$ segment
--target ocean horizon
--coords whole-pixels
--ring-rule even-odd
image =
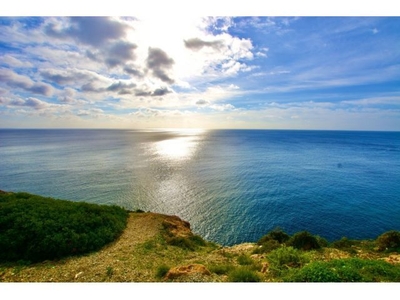
[[[381,131],[234,129],[205,130],[201,129],[48,129],[41,129],[0,129],[0,190],[11,191],[22,191],[67,200],[121,206],[130,210],[140,210],[176,215],[190,222],[192,231],[208,240],[224,245],[256,241],[269,231],[278,227],[290,234],[304,230],[333,241],[345,236],[354,239],[364,239],[375,238],[387,230],[400,230],[400,131]]]

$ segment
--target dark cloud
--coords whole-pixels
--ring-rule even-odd
[[[50,69],[46,69],[48,70],[43,70],[40,72],[41,76],[47,80],[61,85],[71,83],[76,81],[76,74],[64,72],[65,71],[61,71]]]
[[[36,109],[43,109],[49,106],[50,104],[48,103],[35,98],[29,98],[25,101],[25,105],[23,106],[27,106]]]
[[[38,110],[50,107],[52,105],[44,101],[31,97],[30,97],[26,100],[20,99],[16,99],[11,102],[10,104],[14,106],[18,106],[27,107],[34,108],[32,109]]]
[[[113,67],[119,65],[125,65],[128,61],[133,60],[136,58],[134,52],[133,52],[137,47],[135,44],[127,42],[121,41],[114,44],[108,49],[107,53],[107,57],[105,60],[106,64],[110,67]]]
[[[106,17],[72,17],[70,19],[71,23],[69,27],[60,29],[54,24],[49,24],[45,29],[46,34],[59,38],[65,38],[70,37],[82,43],[97,47],[104,45],[111,40],[115,40],[123,38],[125,36],[128,26]]]
[[[166,87],[162,87],[164,88],[158,88],[153,91],[148,91],[137,89],[135,91],[135,96],[143,96],[145,97],[150,96],[154,97],[155,96],[163,96],[167,94],[173,92]]]
[[[135,89],[135,96],[146,96],[144,97],[148,96],[151,96],[151,92],[137,89],[136,91]]]
[[[167,88],[161,88],[154,90],[151,95],[152,96],[161,96],[165,95],[169,93],[171,93],[171,91]]]
[[[198,38],[191,38],[193,39],[185,40],[184,41],[185,47],[190,48],[188,49],[194,50],[196,51],[201,49],[204,47],[210,47],[216,50],[218,50],[223,46],[223,42],[221,41],[204,41]]]
[[[97,55],[93,52],[89,50],[86,51],[86,56],[90,59],[96,61],[98,61],[98,59]]]
[[[132,88],[136,87],[136,84],[132,83],[124,83],[120,81],[114,83],[108,87],[107,86],[107,91],[111,91],[115,92],[117,91],[119,92],[128,90]],[[126,94],[128,94],[127,92]]]
[[[133,66],[128,65],[124,67],[124,71],[128,74],[135,76],[140,78],[144,76],[144,74],[139,70]]]
[[[199,99],[201,100],[196,101],[196,105],[205,105],[209,104],[209,101],[203,99]]]
[[[152,71],[153,75],[161,80],[170,84],[174,83],[174,80],[168,76],[167,71],[171,69],[174,63],[174,60],[167,55],[164,51],[158,48],[149,48],[147,62],[147,67]]]
[[[51,96],[53,92],[53,87],[47,84],[43,83],[37,83],[33,81],[28,77],[23,75],[18,74],[10,70],[6,69],[0,69],[0,82],[4,82],[10,87],[15,88],[19,88],[33,93],[47,96]]]
[[[84,92],[95,92],[97,93],[104,92],[104,88],[100,88],[95,85],[94,82],[90,82],[81,86],[81,91]]]
[[[34,93],[46,96],[51,96],[53,92],[53,88],[50,85],[42,83],[36,83],[31,87],[26,90],[30,91]]]

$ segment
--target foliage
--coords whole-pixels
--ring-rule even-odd
[[[380,251],[389,250],[387,251],[399,250],[400,248],[400,232],[392,230],[384,233],[378,237],[376,243],[377,241],[378,250]]]
[[[81,254],[97,250],[114,240],[120,235],[126,226],[128,212],[120,207],[100,205],[51,199],[26,193],[9,193],[0,195],[0,250],[0,261],[11,261],[26,260],[34,262],[61,258],[67,256]]]
[[[229,264],[211,264],[208,269],[212,272],[218,275],[222,275],[227,274],[233,270],[234,269],[233,265]]]
[[[260,282],[261,280],[260,276],[254,271],[247,267],[240,267],[232,270],[228,275],[228,281],[231,282]]]
[[[252,265],[253,263],[253,261],[250,256],[243,254],[239,256],[238,255],[237,262],[241,265]]]
[[[260,246],[254,250],[253,253],[259,254],[269,252],[278,248],[283,244],[289,240],[290,236],[283,231],[279,228],[276,228],[268,233],[268,234],[265,235],[256,243]]]
[[[208,245],[207,244],[204,239],[197,235],[191,235],[193,236],[185,237],[172,237],[167,239],[167,244],[174,246],[180,247],[180,248],[189,250],[194,251],[200,247]]]
[[[352,258],[348,259],[338,259],[327,262],[315,261],[298,270],[292,270],[284,279],[284,281],[293,282],[379,282],[383,281],[398,282],[400,281],[400,266],[393,265],[381,260],[367,260],[356,258]]]
[[[308,251],[306,250],[320,249],[321,247],[320,243],[318,242],[318,238],[312,235],[308,232],[307,231],[303,231],[295,234],[289,239],[288,244],[288,245],[298,249],[304,250]]]
[[[298,268],[304,265],[308,260],[308,258],[306,254],[292,247],[283,246],[273,251],[267,256],[268,263],[269,261],[269,266],[270,270],[273,274],[278,275],[287,270],[291,268]]]
[[[329,246],[329,242],[324,238],[320,236],[316,235],[315,237],[318,243],[321,248],[323,247],[327,247]]]
[[[277,243],[282,244],[289,240],[290,236],[284,232],[284,231],[279,228],[275,228],[275,229],[271,231],[266,235],[261,238],[257,243],[260,245],[261,245],[267,241],[273,240],[279,242]]]
[[[161,265],[157,268],[156,277],[160,279],[161,278],[165,277],[165,276],[168,272],[170,269],[171,268],[164,264]]]
[[[322,262],[314,262],[302,268],[290,276],[290,275],[284,278],[284,281],[295,282],[339,282],[340,280],[338,275],[331,269],[326,267],[326,263]]]
[[[346,237],[342,237],[340,240],[336,241],[334,241],[331,245],[331,247],[341,250],[346,251],[352,254],[356,254],[357,253],[355,249],[353,247],[357,245],[360,245],[360,242],[355,240],[351,240]]]

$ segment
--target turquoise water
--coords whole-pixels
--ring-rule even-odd
[[[346,236],[350,238],[374,238],[388,230],[400,230],[400,132],[298,131],[260,130],[151,130],[145,131],[123,130],[0,130],[0,189],[8,191],[23,191],[63,199],[105,204],[116,204],[129,209],[136,209],[177,215],[190,222],[193,231],[209,240],[225,245],[256,241],[264,234],[278,226],[291,234],[301,230],[306,230],[324,237],[331,241]]]

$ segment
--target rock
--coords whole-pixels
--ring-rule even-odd
[[[385,261],[392,264],[399,264],[400,262],[400,255],[394,254],[390,255],[387,257],[383,258],[381,258]]]
[[[204,265],[198,264],[191,264],[189,265],[181,266],[170,269],[166,275],[165,278],[170,280],[183,276],[189,276],[194,274],[207,275],[211,275],[211,273]]]
[[[174,216],[167,216],[163,222],[162,224],[164,228],[169,236],[180,237],[188,237],[193,236],[193,234],[190,228],[190,223],[179,218],[180,217]]]

